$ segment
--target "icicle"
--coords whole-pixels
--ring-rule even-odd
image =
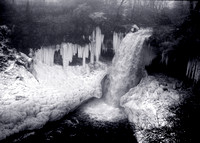
[[[99,27],[95,27],[97,28],[93,31],[91,36],[89,36],[91,43],[86,45],[83,47],[80,46],[76,44],[68,43],[61,43],[61,45],[50,46],[46,47],[41,47],[41,49],[37,50],[35,53],[37,61],[41,61],[41,62],[51,66],[55,65],[54,64],[54,55],[55,51],[59,51],[60,49],[60,55],[61,53],[63,66],[65,69],[73,59],[73,56],[78,55],[78,58],[83,58],[83,66],[87,65],[86,64],[86,58],[89,58],[90,56],[90,62],[93,63],[95,58],[98,63],[101,52],[101,48],[105,48],[103,45],[104,36],[101,32],[100,28]]]
[[[78,58],[82,58],[83,56],[83,48],[79,46],[78,49]]]
[[[96,50],[95,48],[96,52],[95,50],[96,62],[100,61],[99,60],[99,58],[101,50],[101,45],[102,41],[101,43],[102,40],[101,35],[101,31],[99,27],[97,27],[96,30]]]
[[[73,45],[73,55],[76,55],[78,52],[78,47],[77,49],[78,46],[77,45]]]
[[[41,47],[41,49],[38,49],[35,53],[35,60],[38,61],[39,61],[50,66],[53,66],[54,64],[54,54],[55,50],[56,50],[54,46],[50,46],[48,47]]]
[[[93,64],[94,62],[94,47],[93,49],[92,44],[89,44],[90,54],[90,63]]]
[[[118,47],[119,49],[119,46],[123,38],[123,34],[122,33],[118,33],[114,32],[113,35],[113,48],[115,52]]]
[[[192,75],[191,78],[194,79],[196,68],[196,61],[194,59],[192,71]]]
[[[86,63],[85,57],[85,53],[86,49],[85,48],[81,48],[83,49],[83,59],[82,62],[84,68]]]
[[[195,82],[198,82],[200,77],[200,63],[199,59],[191,59],[193,60],[189,60],[187,66],[186,75],[187,77]]]
[[[85,48],[85,57],[88,58],[89,56],[89,45],[86,45]]]
[[[199,73],[198,72],[198,61],[196,61],[196,65],[194,73],[195,73],[194,75],[194,79],[196,83],[198,80]]]
[[[117,49],[118,49],[124,36],[123,37],[123,33],[118,33],[114,32],[113,35],[113,48],[115,52],[116,50]]]
[[[189,59],[187,66],[186,75],[187,77],[189,75],[190,63],[191,63]]]

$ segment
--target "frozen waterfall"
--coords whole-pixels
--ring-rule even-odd
[[[144,69],[143,71],[142,54],[142,47],[145,40],[147,38],[151,35],[151,30],[149,29],[142,29],[137,32],[133,33],[128,33],[124,39],[122,41],[120,45],[119,44],[119,38],[115,38],[118,36],[116,35],[115,35],[113,40],[114,40],[115,51],[115,55],[112,61],[112,66],[109,75],[109,81],[107,93],[106,92],[104,96],[106,102],[115,106],[118,106],[120,101],[120,97],[125,94],[128,90],[138,84],[141,79],[143,75]]]
[[[64,42],[59,45],[53,46],[42,47],[35,52],[35,61],[37,62],[41,62],[50,66],[53,66],[54,64],[54,57],[55,51],[60,51],[60,55],[62,56],[62,61],[64,69],[65,68],[73,61],[73,57],[76,56],[79,58],[82,58],[82,64],[85,68],[86,62],[86,58],[90,59],[91,64],[92,62],[93,64],[96,59],[96,62],[99,62],[99,58],[101,53],[101,49],[103,44],[104,36],[101,32],[100,28],[98,26],[93,32],[91,36],[89,36],[90,42],[90,43],[83,46],[81,46],[77,44],[68,43],[64,43]]]

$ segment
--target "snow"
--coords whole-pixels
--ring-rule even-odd
[[[46,122],[57,120],[61,118],[73,109],[89,98],[94,97],[100,98],[102,94],[101,93],[101,81],[106,73],[106,66],[100,63],[96,65],[86,65],[86,68],[81,66],[69,67],[64,70],[61,66],[50,66],[39,62],[34,67],[35,71],[35,75],[37,79],[23,67],[11,64],[14,67],[8,68],[9,70],[0,73],[0,140],[20,131],[27,130],[38,129],[42,127]]]
[[[104,100],[100,99],[96,99],[98,100],[95,100],[91,102],[90,102],[83,107],[81,111],[85,114],[88,115],[89,115],[90,118],[94,120],[101,121],[114,122],[127,118],[127,117],[124,112],[121,108],[114,107],[105,103]]]
[[[183,97],[184,96],[177,91],[173,89],[173,85],[178,82],[178,81],[172,78],[168,78],[168,79],[163,76],[159,76],[155,77],[153,76],[149,76],[142,79],[142,81],[137,86],[129,90],[120,100],[120,104],[125,110],[125,112],[128,116],[128,120],[135,125],[135,134],[137,139],[139,143],[145,143],[144,139],[148,136],[146,130],[150,130],[156,128],[167,127],[171,127],[172,125],[167,118],[169,117],[173,117],[176,115],[169,110],[171,106],[176,104],[178,105]]]

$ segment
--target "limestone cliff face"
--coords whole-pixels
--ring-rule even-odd
[[[139,143],[145,143],[146,138],[148,138],[147,131],[155,128],[168,127],[172,126],[172,124],[168,122],[167,118],[175,116],[169,109],[172,105],[180,103],[181,97],[184,95],[180,95],[177,91],[173,89],[174,85],[178,83],[175,79],[169,78],[167,79],[163,77],[157,77],[149,76],[142,79],[142,80],[137,86],[133,88],[121,98],[120,103],[122,107],[124,107],[125,111],[128,116],[129,121],[134,124],[136,133],[136,136]]]

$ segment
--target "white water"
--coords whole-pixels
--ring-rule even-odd
[[[101,49],[103,44],[104,36],[101,32],[100,28],[98,26],[93,32],[90,38],[91,43],[84,45],[86,46],[81,46],[77,44],[67,43],[61,43],[61,45],[52,46],[42,47],[35,52],[35,61],[37,62],[41,62],[48,65],[53,66],[54,64],[54,52],[60,50],[60,54],[62,55],[63,68],[67,68],[69,65],[73,60],[73,56],[78,55],[78,58],[82,58],[82,64],[85,68],[86,64],[86,58],[90,58],[90,62],[93,64],[96,58],[96,62],[99,62],[99,58],[101,53]]]
[[[111,72],[110,70],[109,77],[110,83],[108,87],[108,91],[106,95],[105,94],[105,99],[108,104],[116,106],[119,106],[120,98],[131,88],[137,85],[141,79],[143,75],[142,73],[143,71],[142,67],[144,66],[142,62],[142,57],[141,53],[143,44],[146,38],[148,38],[151,34],[151,30],[147,29],[142,29],[137,32],[133,33],[128,33],[119,46],[115,50],[115,55],[113,60],[112,63]],[[117,43],[113,44],[117,46]]]
[[[124,112],[121,108],[117,108],[107,104],[106,102],[105,104],[105,101],[101,99],[96,99],[98,100],[95,100],[91,102],[89,102],[89,103],[82,107],[81,111],[85,114],[89,115],[90,118],[94,120],[103,121],[115,122],[126,118],[126,116]]]

